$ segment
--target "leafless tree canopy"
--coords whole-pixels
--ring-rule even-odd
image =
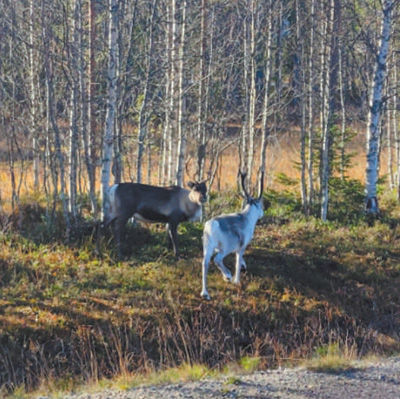
[[[247,172],[250,184],[268,167],[268,143],[279,138],[282,132],[293,131],[298,144],[301,173],[301,193],[304,212],[309,214],[313,203],[321,203],[320,217],[326,220],[329,200],[329,180],[335,172],[345,179],[350,160],[346,148],[353,134],[349,128],[356,126],[360,134],[373,139],[369,141],[367,174],[367,200],[376,197],[375,189],[380,149],[386,145],[389,153],[388,167],[392,189],[399,187],[398,90],[399,57],[398,6],[397,1],[365,2],[350,0],[244,0],[236,1],[150,0],[138,1],[116,0],[101,1],[89,0],[0,0],[0,156],[9,165],[13,208],[19,205],[22,184],[31,176],[32,186],[46,193],[51,208],[60,200],[67,224],[79,217],[79,199],[87,195],[94,215],[99,211],[97,198],[113,182],[131,181],[163,185],[185,183],[185,165],[190,164],[191,171],[199,181],[209,174],[212,182],[223,175],[225,166],[220,163],[221,154],[228,148],[237,152],[238,166]]]

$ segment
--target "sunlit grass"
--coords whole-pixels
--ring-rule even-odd
[[[234,383],[240,374],[308,359],[307,367],[317,370],[335,371],[349,368],[354,360],[368,353],[390,353],[400,349],[397,337],[399,324],[400,240],[397,225],[398,205],[390,198],[380,203],[388,207],[384,218],[371,227],[359,218],[331,220],[324,224],[316,218],[304,218],[299,212],[299,196],[268,192],[265,197],[271,206],[256,228],[254,238],[245,254],[248,271],[244,273],[238,286],[225,282],[215,264],[211,263],[209,281],[210,302],[201,301],[202,223],[181,224],[179,231],[179,241],[183,256],[177,260],[166,248],[165,226],[129,226],[125,235],[126,257],[122,261],[116,257],[112,240],[102,239],[98,254],[91,224],[79,225],[71,239],[64,237],[60,215],[55,216],[54,224],[49,224],[45,214],[45,200],[41,195],[26,197],[16,224],[0,233],[0,350],[7,350],[7,357],[0,357],[0,369],[7,370],[0,374],[15,397],[26,395],[25,391],[40,388],[43,393],[76,391],[81,384],[91,384],[92,388],[111,387],[124,390],[142,383],[157,384],[202,379],[223,370]],[[206,210],[207,216],[240,209],[241,199],[235,189],[237,171],[228,176],[229,192],[214,194]],[[21,351],[28,351],[33,369],[24,364],[24,381],[6,373],[10,368],[4,358],[17,365],[21,361]],[[349,208],[339,203],[338,215],[345,215]],[[235,259],[231,255],[225,263],[232,269]]]
[[[352,369],[355,367],[355,361],[357,358],[357,350],[354,344],[349,347],[348,345],[341,345],[337,343],[330,343],[330,344],[320,347],[316,350],[314,354],[311,358],[304,362],[303,366],[312,371],[337,373]]]

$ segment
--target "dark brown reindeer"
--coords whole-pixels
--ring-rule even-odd
[[[121,247],[121,235],[124,227],[129,218],[134,217],[138,220],[153,223],[167,223],[167,239],[168,247],[172,247],[175,255],[179,256],[177,237],[177,228],[180,223],[186,221],[193,221],[200,220],[202,215],[202,204],[206,202],[207,198],[206,180],[199,182],[188,182],[189,191],[179,186],[161,187],[136,183],[122,183],[113,185],[109,191],[109,208],[102,223],[101,227],[104,228],[114,222],[114,232],[118,255],[122,256]]]

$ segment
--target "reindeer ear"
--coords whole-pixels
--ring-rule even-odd
[[[193,188],[195,185],[195,183],[191,181],[190,180],[187,184],[189,188]]]

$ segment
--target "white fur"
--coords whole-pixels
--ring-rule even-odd
[[[189,221],[193,222],[198,221],[200,221],[202,218],[202,209],[201,204],[196,210],[194,214],[190,217]]]
[[[224,265],[223,260],[229,253],[236,253],[235,275],[233,281],[235,284],[239,284],[241,267],[246,268],[246,266],[243,255],[247,246],[252,239],[257,221],[263,216],[263,206],[262,199],[256,200],[251,204],[247,204],[243,211],[227,215],[222,215],[206,222],[203,233],[203,253],[202,276],[202,287],[201,296],[206,299],[210,299],[207,289],[207,278],[209,263],[214,253],[217,252],[214,261],[222,273],[223,277],[226,281],[231,281],[232,277],[231,272]]]

